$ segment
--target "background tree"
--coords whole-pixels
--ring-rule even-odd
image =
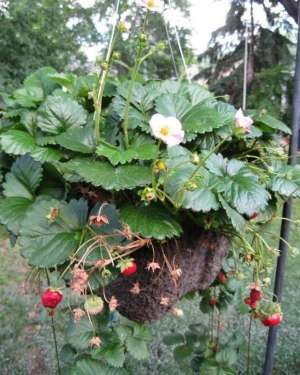
[[[87,57],[82,47],[89,45],[98,46],[99,57],[104,52],[109,38],[113,13],[115,2],[110,0],[96,0],[94,6],[85,8],[78,2],[70,0],[63,1],[57,0],[0,0],[0,89],[17,86],[28,74],[40,67],[47,65],[59,70],[82,71],[90,70],[91,66],[86,65]],[[144,72],[151,76],[162,78],[169,77],[174,74],[172,59],[168,48],[163,52],[151,59],[143,66]],[[131,25],[128,33],[132,33],[141,24],[143,15],[139,9],[132,2],[128,6],[128,1],[122,1],[122,11],[126,16],[126,23]],[[153,46],[161,40],[166,40],[166,33],[162,15],[158,15],[149,21],[148,30],[151,30],[150,41]],[[135,55],[134,50],[134,43],[131,38],[124,40],[118,39],[116,49],[120,52],[122,61],[132,67]],[[175,0],[174,5],[187,17],[189,0]],[[185,52],[189,53],[187,42],[189,31],[185,29],[180,32],[181,41]],[[171,41],[176,52],[175,59],[179,60],[174,36],[171,32]],[[114,72],[127,74],[127,70],[119,64]]]
[[[208,49],[199,57],[200,65],[204,67],[196,78],[205,78],[210,88],[221,95],[226,94],[230,95],[231,101],[238,106],[242,106],[242,97],[246,22],[250,22],[250,42],[247,79],[249,93],[248,105],[266,109],[286,120],[289,113],[289,98],[291,94],[292,68],[294,59],[293,52],[293,44],[290,37],[293,31],[294,23],[292,19],[287,17],[286,11],[274,6],[276,2],[257,0],[248,1],[242,0],[233,0],[227,16],[226,24],[213,33]],[[265,13],[268,25],[264,27],[254,19],[253,8],[254,4],[260,4]],[[247,8],[250,4],[251,12],[247,16]]]
[[[166,17],[161,14],[157,14],[157,17],[149,17],[145,29],[149,37],[150,44],[153,46],[162,41],[166,43],[166,48],[162,51],[146,61],[143,65],[143,74],[149,77],[165,79],[176,75],[168,40],[168,35],[173,50],[176,67],[180,75],[182,65],[173,27],[165,22],[165,18],[172,18],[172,24],[180,19],[181,18],[189,18],[190,0],[174,0],[173,5],[176,10],[171,13],[171,17]],[[119,38],[116,42],[116,50],[120,53],[122,62],[129,66],[133,66],[136,53],[135,48],[135,41],[130,37],[135,33],[137,29],[142,27],[144,20],[145,13],[140,6],[135,5],[135,1],[123,1],[121,4],[121,12],[122,16],[120,21],[125,23],[128,27],[128,33],[125,33],[125,38]],[[110,0],[97,0],[94,6],[94,12],[97,16],[97,23],[109,27],[115,6],[115,2]],[[193,59],[192,51],[188,46],[188,41],[191,31],[189,28],[180,27],[180,41],[187,59]],[[109,33],[102,33],[100,37],[102,46],[107,45],[109,37]],[[119,74],[126,74],[127,72],[124,66],[119,65],[115,68],[115,72]],[[167,6],[168,12],[170,11]]]
[[[26,76],[34,70],[45,65],[49,65],[59,70],[65,69],[67,66],[76,69],[82,68],[87,58],[81,49],[82,43],[94,43],[98,41],[98,33],[92,19],[93,13],[92,9],[85,9],[75,2],[70,0],[63,1],[57,0],[9,0],[1,3],[0,12],[0,86],[17,85]]]

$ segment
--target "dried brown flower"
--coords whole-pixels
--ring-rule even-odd
[[[152,261],[148,263],[146,267],[146,268],[148,271],[152,271],[153,273],[157,270],[161,268],[159,264],[159,263]]]
[[[79,308],[76,308],[73,310],[74,318],[75,323],[79,322],[84,315],[85,315],[85,311]]]
[[[115,297],[116,296],[112,296],[109,302],[109,308],[110,312],[111,312],[115,311],[118,306],[119,306],[118,301]]]
[[[70,287],[73,292],[80,295],[84,293],[87,287],[88,277],[89,277],[86,271],[76,265],[73,270],[72,273],[72,278]]]
[[[100,338],[97,336],[93,337],[89,342],[89,346],[93,348],[98,347],[100,347],[102,342]]]

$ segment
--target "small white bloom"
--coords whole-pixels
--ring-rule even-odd
[[[156,138],[160,139],[169,146],[174,146],[179,144],[183,141],[184,137],[184,132],[182,129],[182,125],[179,120],[174,117],[166,117],[160,114],[156,114],[152,116],[150,122],[150,126],[153,134]]]
[[[153,12],[157,12],[159,13],[163,12],[164,8],[164,4],[162,0],[136,0],[136,4],[139,6],[141,6]]]
[[[252,128],[253,120],[249,117],[244,115],[242,109],[239,109],[236,114],[235,119],[236,127],[241,129],[246,133],[250,133]]]

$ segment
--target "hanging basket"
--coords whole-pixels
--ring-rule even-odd
[[[113,296],[117,299],[119,305],[117,309],[122,315],[129,319],[141,323],[161,319],[178,301],[183,296],[189,292],[205,290],[211,285],[220,271],[229,249],[229,241],[225,236],[215,232],[207,231],[200,234],[180,239],[169,243],[157,248],[153,252],[151,248],[145,248],[139,251],[135,258],[139,270],[133,276],[127,277],[121,275],[105,289],[105,296],[109,299]],[[154,262],[158,264],[160,268],[153,271],[148,269],[149,263]]]

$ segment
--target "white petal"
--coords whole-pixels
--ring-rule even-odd
[[[160,114],[156,114],[152,116],[149,123],[151,128],[154,135],[154,136],[159,137],[160,133],[160,130],[165,121],[165,117]]]
[[[182,129],[182,125],[180,121],[177,118],[173,117],[167,117],[166,120],[166,122],[168,126],[170,129],[171,133],[175,133],[181,131]]]
[[[236,113],[235,119],[237,120],[243,118],[244,117],[244,113],[243,113],[242,109],[239,109]]]
[[[172,134],[169,136],[168,137],[166,144],[170,147],[180,144],[184,139],[184,131],[180,130],[179,132]]]

